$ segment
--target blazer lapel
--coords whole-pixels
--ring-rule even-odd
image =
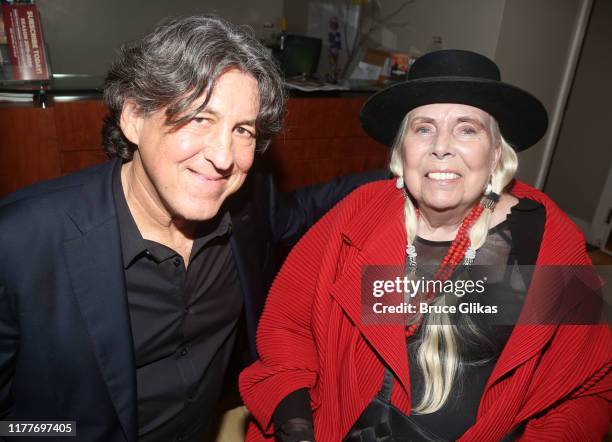
[[[109,164],[108,171],[99,178],[93,179],[84,186],[78,202],[68,215],[80,231],[80,235],[64,242],[64,254],[74,293],[89,333],[99,367],[108,387],[108,391],[128,441],[137,440],[137,405],[135,365],[129,314],[125,289],[120,240],[112,190],[113,165]]]
[[[256,336],[258,321],[262,311],[266,293],[260,293],[262,286],[266,286],[265,282],[261,283],[265,277],[260,270],[265,268],[264,261],[270,258],[262,256],[262,247],[261,242],[266,242],[260,237],[265,228],[258,223],[258,217],[253,215],[252,205],[258,196],[252,194],[252,184],[251,177],[248,177],[246,182],[236,195],[232,195],[225,205],[230,213],[232,221],[232,234],[230,238],[230,243],[234,261],[238,272],[243,296],[246,332],[248,339],[249,351],[253,362],[257,359]],[[254,273],[258,268],[260,273]]]

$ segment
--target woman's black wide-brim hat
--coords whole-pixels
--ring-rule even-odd
[[[531,94],[521,89],[501,81],[499,69],[495,63],[483,55],[463,50],[442,50],[429,53],[416,60],[410,68],[407,81],[392,86],[374,95],[368,99],[361,110],[360,117],[362,128],[374,139],[388,146],[392,145],[405,115],[411,110],[420,106],[436,103],[453,103],[469,105],[482,109],[494,117],[498,122],[502,135],[516,151],[525,150],[540,140],[546,131],[548,124],[547,112],[541,102]]]

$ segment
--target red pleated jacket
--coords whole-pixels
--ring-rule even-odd
[[[240,374],[240,392],[257,424],[250,424],[247,441],[270,440],[273,432],[271,417],[278,403],[291,392],[303,388],[310,389],[316,437],[319,442],[340,442],[380,389],[384,372],[383,361],[395,375],[392,403],[406,414],[410,414],[410,379],[403,326],[390,325],[364,325],[361,320],[361,273],[365,265],[404,265],[406,236],[403,220],[403,198],[390,179],[366,185],[351,194],[312,228],[292,251],[272,287],[258,328],[257,343],[260,359]],[[527,421],[521,440],[546,441],[600,441],[607,432],[612,414],[612,338],[608,325],[516,325],[491,374],[479,405],[475,424],[461,437],[462,441],[498,441],[520,424]],[[536,265],[590,265],[582,233],[546,195],[525,184],[515,180],[510,192],[517,197],[535,200],[546,208],[546,222]],[[531,288],[524,303],[529,303]]]

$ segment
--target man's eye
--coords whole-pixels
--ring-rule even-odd
[[[206,123],[210,121],[210,119],[205,117],[197,117],[197,116],[193,118],[192,121],[197,124],[202,124]]]
[[[239,126],[239,127],[236,128],[237,133],[242,136],[254,137],[255,136],[254,133],[247,129]]]
[[[430,132],[430,130],[428,127],[424,126],[420,126],[415,129],[416,134],[417,133],[422,134],[426,134]]]

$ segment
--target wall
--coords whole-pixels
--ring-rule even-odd
[[[495,54],[496,45],[506,0],[417,0],[404,9],[390,23],[408,23],[403,27],[398,29],[388,25],[379,33],[375,34],[375,40],[393,49],[397,49],[401,51],[410,51],[411,46],[425,52],[430,45],[432,36],[441,36],[443,48],[448,49],[463,49],[472,50],[493,58]],[[385,16],[399,7],[404,2],[401,0],[382,1],[381,16]]]
[[[502,72],[502,79],[529,91],[540,99],[548,111],[550,118],[557,97],[568,53],[569,46],[580,0],[508,0],[506,3],[495,58]],[[543,153],[543,141],[519,155],[519,164],[518,178],[531,184],[535,184]]]
[[[124,42],[142,36],[164,17],[171,15],[182,15],[200,13],[216,13],[236,23],[252,25],[257,32],[261,31],[263,22],[279,22],[282,11],[282,0],[269,0],[253,2],[248,0],[177,0],[173,1],[161,0],[135,1],[137,0],[37,0],[42,19],[44,36],[51,53],[52,68],[55,73],[86,74],[103,75],[114,56],[114,49]]]
[[[612,85],[610,81],[612,77],[612,2],[608,0],[595,0],[575,78],[552,162],[545,190],[563,209],[588,223],[592,221],[612,160],[612,143],[606,131],[612,121]]]
[[[494,58],[504,7],[506,0],[416,0],[390,21],[388,26],[374,32],[368,44],[369,48],[378,46],[401,51],[410,52],[414,49],[426,52],[431,43],[432,36],[442,36],[443,48],[456,48],[473,50]],[[317,2],[312,0],[284,0],[284,13],[288,21],[288,31],[292,33],[305,34],[307,29],[308,5]],[[403,4],[405,0],[382,0],[380,16],[384,17],[395,11]],[[322,56],[320,61],[323,65],[320,71],[325,72],[326,57]],[[400,27],[392,26],[399,23],[404,25]],[[334,3],[343,4],[341,0]]]

